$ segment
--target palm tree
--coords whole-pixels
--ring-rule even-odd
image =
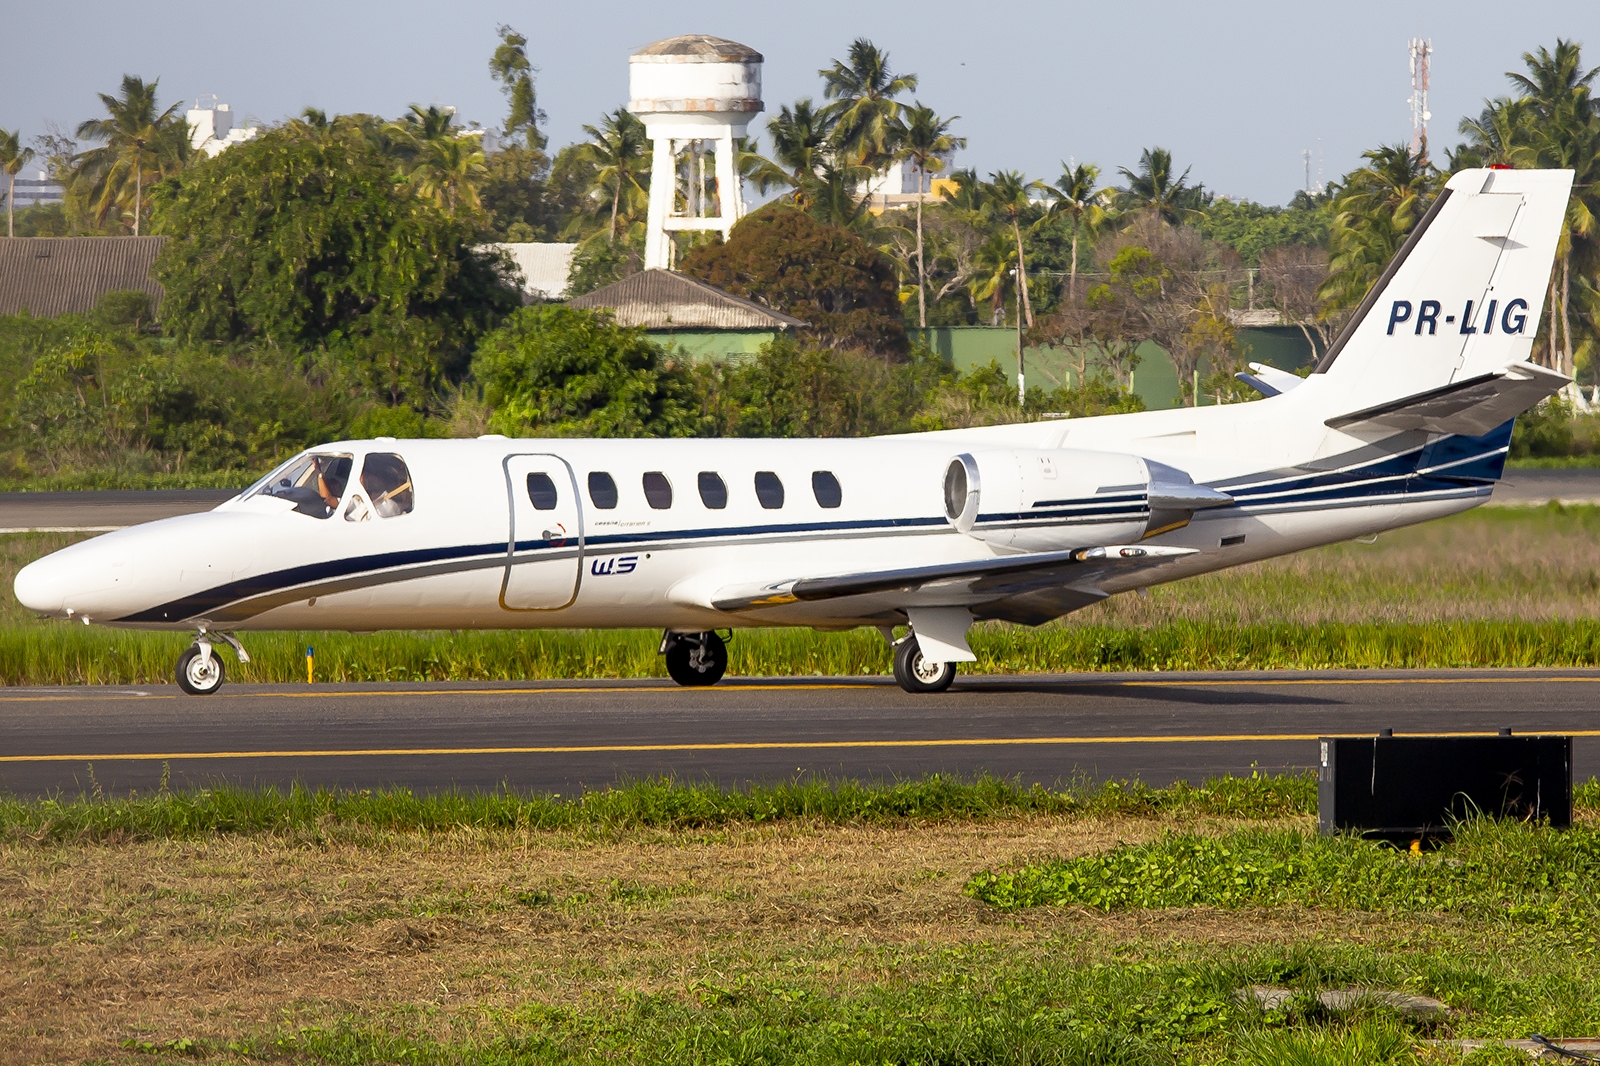
[[[833,130],[827,118],[827,109],[817,110],[810,98],[797,100],[792,109],[786,104],[781,106],[779,114],[767,124],[773,143],[775,161],[788,170],[788,182],[794,190],[793,199],[797,206],[805,207],[807,189],[815,183],[818,173],[833,154],[830,141]]]
[[[1080,232],[1086,224],[1091,234],[1106,215],[1101,203],[1107,190],[1095,187],[1100,175],[1099,168],[1091,164],[1079,164],[1074,167],[1063,162],[1061,175],[1053,186],[1045,186],[1044,190],[1053,200],[1048,212],[1053,216],[1066,215],[1072,219],[1071,261],[1069,268],[1069,291],[1075,298]]]
[[[630,199],[646,197],[647,193],[640,177],[648,177],[651,164],[651,147],[643,123],[624,108],[619,108],[603,119],[600,127],[586,125],[582,128],[592,139],[584,147],[585,153],[596,166],[595,188],[610,190],[612,198],[608,243],[615,243],[618,221],[624,195]]]
[[[1532,118],[1524,127],[1532,165],[1575,170],[1574,189],[1568,207],[1563,235],[1558,248],[1559,283],[1552,279],[1552,320],[1559,310],[1562,341],[1560,369],[1571,376],[1575,371],[1575,356],[1571,335],[1572,261],[1575,249],[1584,248],[1586,260],[1595,256],[1594,239],[1599,208],[1593,185],[1600,176],[1600,116],[1592,97],[1592,87],[1600,68],[1583,71],[1579,44],[1558,38],[1554,52],[1542,48],[1522,56],[1528,74],[1507,73]],[[1553,357],[1556,344],[1554,321],[1549,338]]]
[[[991,306],[991,324],[999,325],[1003,317],[1008,283],[1017,275],[1012,271],[1016,260],[1016,245],[1005,233],[994,233],[975,250],[973,257],[973,274],[968,283],[969,296],[975,306],[981,300],[989,299]]]
[[[101,222],[114,206],[125,201],[130,177],[133,185],[133,235],[141,234],[143,180],[148,162],[154,162],[157,176],[163,176],[182,165],[188,153],[187,126],[175,116],[181,103],[158,112],[156,92],[159,79],[147,85],[140,78],[124,74],[121,85],[121,98],[99,93],[109,117],[80,123],[75,133],[81,138],[104,141],[102,146],[88,150],[78,157],[77,178],[90,180],[97,191],[96,219]]]
[[[1381,146],[1362,154],[1370,164],[1350,174],[1334,188],[1334,216],[1331,239],[1330,275],[1319,288],[1318,297],[1324,301],[1324,317],[1358,305],[1418,221],[1437,190],[1439,175],[1418,152],[1414,154],[1407,145]]]
[[[434,202],[453,217],[461,206],[475,212],[480,206],[477,185],[487,177],[488,172],[480,136],[464,135],[436,138],[423,142],[404,183],[417,195]]]
[[[1119,191],[1119,198],[1132,208],[1149,212],[1168,224],[1179,225],[1205,203],[1204,186],[1187,184],[1188,168],[1174,179],[1171,153],[1166,149],[1156,147],[1143,150],[1137,173],[1121,167],[1118,171],[1129,183]]]
[[[946,156],[966,146],[966,139],[949,135],[950,127],[959,116],[943,119],[918,101],[905,110],[897,140],[899,145],[896,155],[898,160],[911,163],[918,177],[916,209],[916,252],[918,280],[919,328],[926,329],[926,275],[924,259],[923,197],[927,175],[944,169]]]
[[[526,53],[527,38],[508,25],[502,24],[496,28],[501,43],[497,46],[489,62],[490,75],[500,84],[510,106],[504,132],[508,140],[522,135],[527,148],[542,149],[548,140],[539,130],[538,125],[546,116],[537,106],[532,76],[533,69]]]
[[[1534,118],[1526,100],[1501,97],[1491,102],[1487,100],[1478,118],[1462,118],[1457,130],[1468,138],[1466,145],[1451,157],[1452,169],[1467,166],[1515,166],[1528,161],[1528,125]]]
[[[832,67],[817,71],[824,81],[824,97],[834,102],[825,109],[825,117],[835,131],[833,141],[838,151],[854,157],[849,162],[876,170],[891,153],[901,106],[893,99],[901,93],[914,91],[919,83],[916,75],[894,75],[890,70],[888,53],[880,50],[865,38],[858,38],[850,46],[847,63],[835,60]]]
[[[1000,171],[991,174],[985,188],[989,213],[1009,226],[1014,241],[1022,307],[1026,324],[1030,330],[1034,324],[1029,296],[1025,254],[1021,230],[1021,219],[1036,208],[1029,194],[1041,188],[1041,183],[1027,180],[1019,171]]]
[[[22,147],[20,143],[20,131],[6,131],[0,128],[0,166],[8,177],[7,214],[8,237],[14,237],[14,200],[16,174],[36,155],[32,148]]]

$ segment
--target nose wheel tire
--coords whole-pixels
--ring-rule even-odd
[[[668,674],[677,684],[687,687],[702,687],[716,684],[724,675],[728,664],[728,656],[725,643],[716,633],[710,631],[692,634],[671,634],[664,652]]]
[[[214,693],[222,684],[224,677],[223,663],[214,650],[210,656],[203,656],[200,647],[196,645],[186,650],[179,658],[176,669],[176,680],[180,688],[189,695],[206,695]]]
[[[956,665],[952,662],[938,663],[925,659],[914,636],[908,636],[895,646],[893,663],[894,677],[902,689],[913,694],[939,693],[949,689],[956,675]]]

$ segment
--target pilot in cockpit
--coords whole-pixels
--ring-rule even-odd
[[[283,474],[276,483],[267,487],[265,493],[272,496],[293,501],[296,512],[324,520],[333,514],[346,490],[352,466],[351,456],[314,455]]]

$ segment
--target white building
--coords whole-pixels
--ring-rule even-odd
[[[230,146],[254,139],[259,133],[259,127],[234,127],[234,115],[229,104],[216,102],[214,97],[211,107],[202,107],[197,99],[196,107],[186,112],[192,148],[214,158]]]

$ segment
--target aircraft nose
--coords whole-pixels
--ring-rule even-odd
[[[64,566],[61,560],[47,556],[22,567],[14,581],[14,592],[17,599],[28,609],[45,614],[59,614],[63,612],[66,586],[65,580],[70,566]]]

